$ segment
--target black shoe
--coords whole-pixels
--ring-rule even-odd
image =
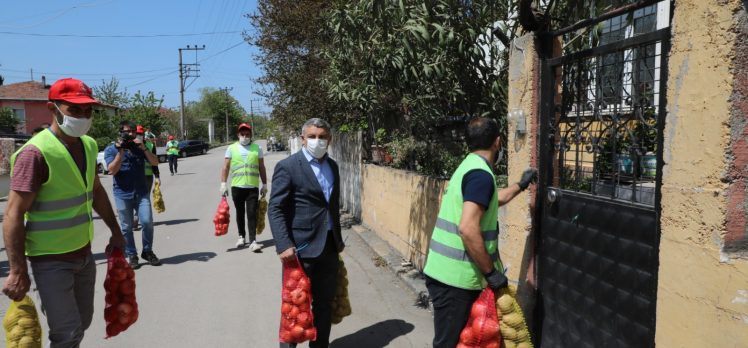
[[[140,255],[144,260],[148,261],[149,264],[153,266],[159,266],[161,265],[161,261],[159,259],[152,251],[147,251],[149,252],[144,252]]]
[[[138,255],[133,255],[128,257],[128,262],[130,266],[133,270],[137,269],[140,267]]]

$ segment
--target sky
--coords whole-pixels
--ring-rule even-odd
[[[113,77],[119,80],[121,89],[126,89],[128,93],[153,91],[157,97],[164,96],[164,106],[178,109],[180,102],[178,65],[180,48],[206,45],[203,51],[183,51],[183,63],[199,63],[199,77],[188,80],[184,102],[199,100],[199,90],[206,87],[231,89],[229,93],[241,103],[245,110],[250,111],[250,99],[255,113],[268,114],[271,110],[257,93],[262,87],[253,81],[262,74],[254,59],[260,53],[257,48],[246,43],[242,37],[242,32],[255,33],[249,21],[243,15],[256,12],[256,0],[92,0],[86,1],[34,0],[30,1],[4,1],[0,13],[0,73],[7,84],[32,80],[40,81],[43,74],[49,84],[62,77],[74,77],[82,80],[91,87],[99,86]]]

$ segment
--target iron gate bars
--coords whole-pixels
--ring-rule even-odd
[[[569,32],[562,35],[563,56],[547,60],[546,65],[554,79],[552,107],[545,118],[551,157],[549,163],[552,169],[548,184],[558,188],[651,206],[655,205],[656,190],[661,164],[661,129],[665,113],[663,78],[666,59],[662,59],[669,34],[669,13],[663,17],[657,3],[602,21],[586,33]]]

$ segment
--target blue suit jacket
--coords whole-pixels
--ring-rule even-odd
[[[300,258],[313,258],[319,256],[324,249],[328,231],[330,229],[338,252],[342,251],[344,247],[341,235],[339,203],[339,185],[340,179],[338,166],[332,159],[328,158],[334,177],[334,183],[329,205],[309,163],[302,151],[298,152],[279,162],[275,167],[272,179],[272,190],[268,206],[268,215],[270,227],[276,244],[276,250],[279,254],[291,247],[304,248],[297,253]],[[328,226],[328,212],[332,215],[333,226]]]

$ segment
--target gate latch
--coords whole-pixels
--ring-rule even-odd
[[[547,202],[550,204],[552,204],[559,200],[561,195],[559,191],[555,189],[549,189],[547,193]]]

